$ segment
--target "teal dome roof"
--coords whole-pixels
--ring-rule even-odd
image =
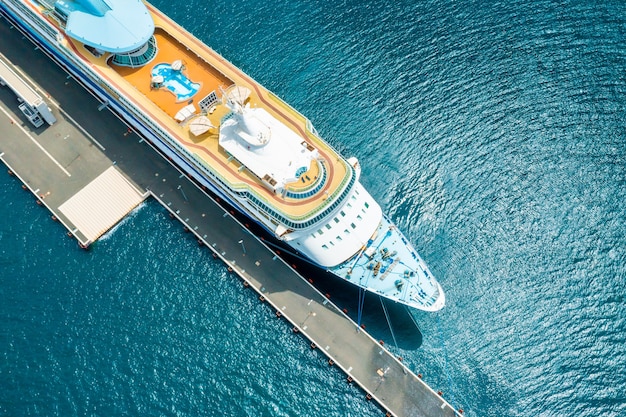
[[[140,0],[57,0],[54,7],[67,16],[65,31],[67,35],[85,44],[106,52],[117,53],[126,53],[137,49],[144,45],[152,36],[154,32],[154,22],[144,3]]]

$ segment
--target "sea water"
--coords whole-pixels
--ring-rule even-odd
[[[412,1],[218,2],[154,0],[155,5],[312,120],[320,135],[345,155],[358,157],[363,167],[362,182],[415,245],[447,293],[447,306],[439,313],[412,312],[411,317],[391,318],[392,334],[377,299],[366,301],[363,322],[417,373],[468,416],[626,416],[626,311],[624,295],[626,260],[626,3],[619,1]],[[0,177],[0,416],[199,416],[374,416],[384,414],[316,351],[246,289],[188,235],[152,200],[85,253],[13,178]],[[351,307],[358,296],[340,286],[334,298]]]

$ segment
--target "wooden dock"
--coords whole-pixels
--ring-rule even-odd
[[[53,140],[41,140],[47,134],[45,130],[32,131],[25,120],[10,111],[13,104],[10,94],[0,90],[0,103],[5,114],[0,114],[0,131],[5,139],[0,140],[0,157],[10,165],[10,169],[41,200],[40,192],[42,186],[33,186],[35,181],[41,181],[46,188],[44,200],[55,218],[67,217],[59,208],[87,184],[74,183],[82,176],[91,180],[112,167],[143,193],[149,193],[218,257],[223,260],[229,270],[239,275],[245,284],[257,292],[260,300],[269,304],[275,309],[275,314],[289,322],[294,332],[300,333],[310,341],[312,347],[327,355],[329,366],[341,367],[349,381],[360,386],[367,398],[377,401],[389,416],[461,416],[458,411],[410,370],[381,344],[362,329],[271,250],[236,219],[132,132],[51,62],[45,55],[38,51],[4,20],[0,18],[0,51],[29,76],[47,98],[59,104],[59,114],[68,116],[64,129],[75,128],[69,136],[52,135]],[[29,144],[28,134],[39,144]],[[54,163],[48,155],[52,155],[58,163]],[[65,225],[71,232],[73,225]],[[82,174],[73,175],[74,170]]]

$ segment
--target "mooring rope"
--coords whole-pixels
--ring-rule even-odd
[[[394,332],[392,326],[387,310],[382,297],[379,297],[381,304],[382,307],[387,321],[396,349],[398,349],[398,347]]]
[[[359,292],[358,311],[357,324],[359,328],[360,329],[365,298],[365,290],[361,287],[359,285]]]

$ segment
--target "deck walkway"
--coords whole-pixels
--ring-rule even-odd
[[[98,112],[99,104],[44,56],[22,39],[15,29],[11,30],[4,20],[0,19],[0,51],[23,68],[28,68],[29,75],[56,100],[61,101],[61,107],[79,123],[89,141],[94,154],[80,153],[94,161],[93,166],[101,166],[103,171],[114,165],[141,189],[146,190],[189,229],[252,288],[300,333],[305,336],[329,358],[329,363],[339,367],[373,399],[379,402],[389,415],[439,417],[460,415],[452,406],[400,362],[395,357],[328,300],[293,269],[279,258],[227,212],[149,147],[110,113],[106,111]],[[53,172],[60,176],[75,163],[71,159],[57,167],[43,152],[35,152],[31,157],[39,160],[16,159],[12,169],[42,178]],[[0,132],[4,135],[20,135],[7,117],[0,115]],[[75,136],[68,136],[58,146],[70,153],[77,143]],[[51,199],[64,192],[53,180],[46,184],[52,190],[45,200]],[[0,103],[6,108],[8,98],[0,92]],[[10,152],[17,155],[18,147]],[[48,205],[54,211],[54,205]]]

